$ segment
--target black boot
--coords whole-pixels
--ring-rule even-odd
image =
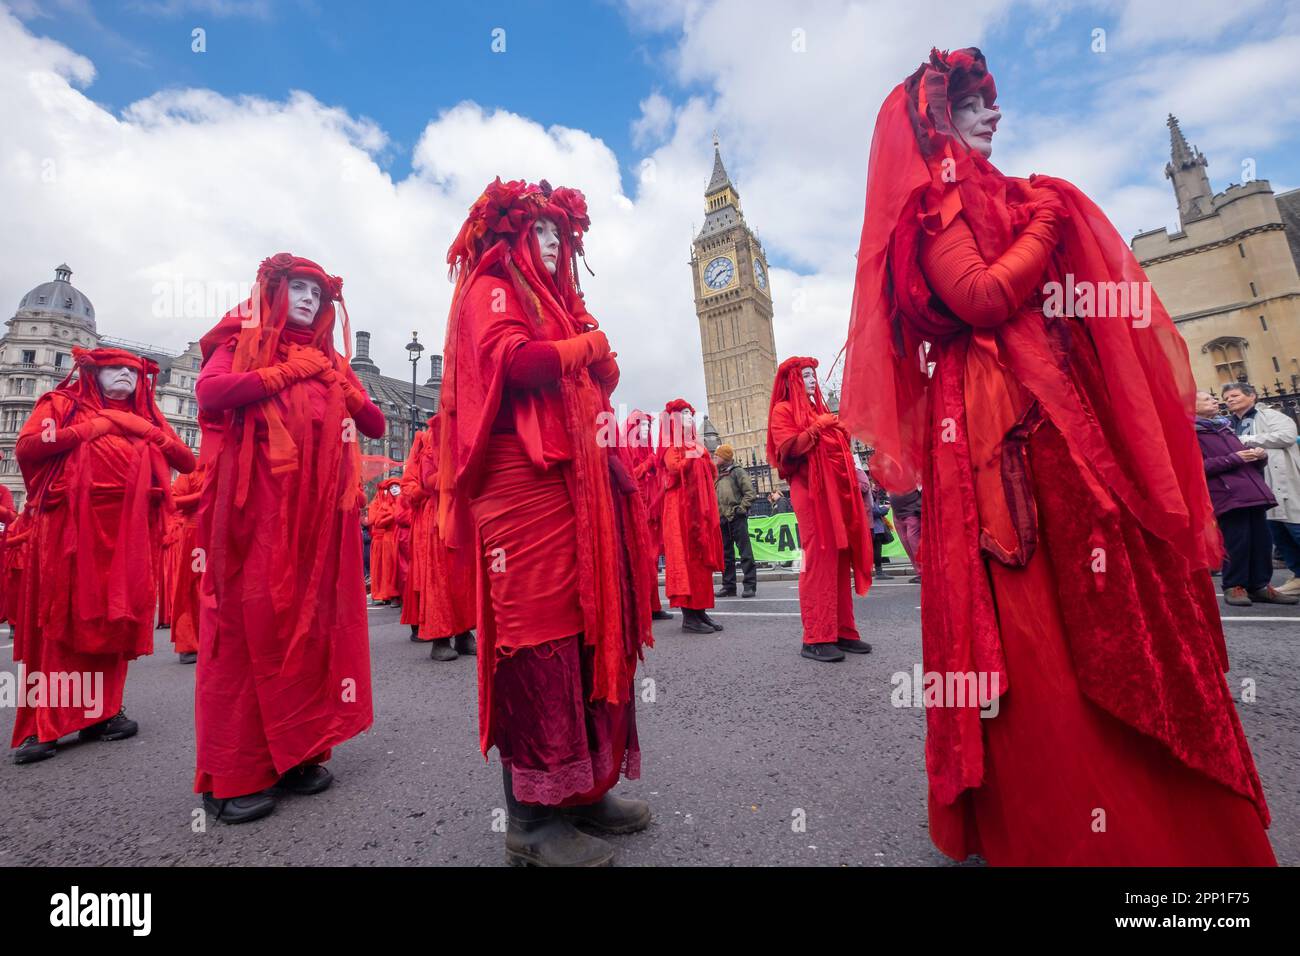
[[[841,638],[836,641],[836,646],[840,649],[849,653],[862,654],[869,654],[872,649],[870,644],[860,639],[853,639]]]
[[[476,656],[476,641],[472,630],[467,630],[459,634],[455,635],[453,643],[456,653],[460,655]]]
[[[94,724],[79,731],[79,739],[84,742],[93,741],[116,741],[125,739],[135,736],[138,731],[138,726],[137,722],[126,717],[123,707],[113,718]]]
[[[557,808],[520,802],[514,797],[510,770],[503,768],[503,778],[508,814],[506,841],[507,862],[513,865],[553,867],[596,867],[612,865],[614,849],[605,841],[581,832]]]
[[[619,797],[607,792],[598,802],[567,808],[563,812],[579,826],[587,826],[601,833],[615,835],[637,832],[645,829],[651,821],[652,817],[649,805],[644,801]]]
[[[435,661],[452,661],[457,659],[459,655],[451,646],[451,637],[435,638],[432,643],[430,658]]]
[[[652,612],[652,620],[671,620],[674,616],[670,613],[661,609]]]
[[[418,624],[410,624],[410,641],[415,642],[420,642],[420,638],[418,634]]]
[[[724,627],[709,616],[706,611],[700,609],[697,613],[701,622],[711,628],[716,632],[724,631]]]
[[[14,764],[35,763],[55,756],[57,751],[57,741],[40,742],[36,735],[31,735],[23,740],[19,746],[14,752]]]
[[[736,596],[736,591],[734,587],[728,588],[724,586],[718,589],[715,593],[715,597],[721,598],[722,597],[732,597]]]
[[[183,652],[178,655],[179,663],[184,664],[195,664],[197,661],[197,652]]]
[[[334,779],[332,773],[321,764],[308,764],[293,768],[281,777],[276,786],[289,792],[299,795],[315,795],[329,788]]]
[[[743,586],[741,597],[744,598],[752,598],[756,596],[756,584],[747,584]]]
[[[701,634],[713,634],[715,628],[701,620],[701,612],[690,608],[682,608],[682,614],[683,618],[681,628],[685,632]]]
[[[845,653],[832,643],[822,643],[808,644],[802,645],[801,656],[810,659],[823,662],[839,662],[845,659]]]
[[[270,791],[260,791],[255,793],[231,798],[217,799],[210,793],[203,793],[203,802],[205,810],[217,820],[229,824],[245,823],[265,817],[275,809],[276,800]]]

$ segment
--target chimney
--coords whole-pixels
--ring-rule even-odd
[[[442,379],[442,374],[443,356],[434,353],[431,357],[431,369],[429,377],[425,387],[436,388],[440,387]]]
[[[369,353],[370,339],[370,333],[366,331],[356,331],[355,336],[356,345],[350,365],[358,376],[364,380],[370,376],[379,376],[379,370],[370,357]]]
[[[369,353],[370,333],[365,331],[357,331],[355,335],[356,341],[355,358],[369,361]]]

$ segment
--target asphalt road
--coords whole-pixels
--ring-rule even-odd
[[[800,659],[796,582],[763,581],[757,600],[722,599],[715,614],[727,630],[711,637],[683,634],[679,619],[655,624],[656,643],[639,673],[654,699],[637,704],[644,776],[619,790],[651,801],[656,821],[642,834],[617,838],[622,865],[952,865],[930,843],[926,826],[922,710],[892,708],[890,675],[920,662],[919,587],[899,578],[877,581],[868,597],[855,600],[860,628],[876,650],[833,666]],[[376,714],[373,730],[335,750],[335,787],[316,797],[285,798],[270,818],[238,827],[204,821],[192,786],[192,668],[178,664],[165,630],[156,635],[157,654],[133,664],[126,691],[127,712],[142,725],[138,737],[117,743],[66,743],[54,759],[27,767],[0,760],[0,864],[168,864],[501,865],[503,835],[492,828],[502,806],[499,766],[478,754],[474,660],[435,665],[424,646],[411,643],[395,609],[374,607],[370,610]],[[1234,688],[1246,677],[1256,681],[1258,700],[1238,706],[1274,813],[1271,837],[1280,863],[1300,864],[1300,612],[1297,608],[1229,608],[1225,617]],[[0,715],[0,733],[8,741],[14,713]],[[0,656],[9,657],[7,632],[0,632]]]

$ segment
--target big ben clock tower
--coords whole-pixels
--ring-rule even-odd
[[[706,219],[692,246],[691,266],[706,382],[708,414],[722,441],[734,447],[737,465],[765,461],[768,407],[777,366],[772,320],[773,312],[766,260],[760,242],[746,224],[737,193],[723,165],[716,136],[713,172],[705,193]]]

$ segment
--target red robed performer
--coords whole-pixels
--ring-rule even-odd
[[[457,280],[447,330],[438,485],[440,533],[450,544],[477,549],[480,576],[479,687],[481,741],[484,754],[495,744],[502,759],[509,816],[506,846],[511,860],[542,865],[599,865],[613,859],[610,844],[573,828],[573,819],[611,834],[643,829],[651,819],[647,804],[609,794],[620,775],[639,777],[640,751],[636,733],[633,678],[642,645],[651,642],[644,508],[616,439],[610,440],[602,423],[616,422],[608,399],[619,373],[605,334],[584,307],[574,265],[589,220],[580,191],[496,180],[475,203],[448,256]]]
[[[658,589],[658,560],[663,551],[662,514],[664,490],[658,455],[651,433],[653,417],[642,410],[634,410],[624,424],[624,445],[634,478],[637,482],[647,517],[648,556],[651,563],[651,575],[654,585],[650,590],[652,620],[667,620],[672,618],[671,614],[663,610]]]
[[[1209,569],[1220,564],[1221,550],[1192,423],[1194,387],[1184,342],[1156,297],[1135,296],[1126,314],[1095,316],[1096,309],[1066,309],[1057,294],[1068,274],[1079,290],[1114,282],[1149,291],[1147,277],[1103,213],[1075,187],[1059,179],[1006,177],[987,161],[997,120],[994,82],[978,49],[933,55],[883,103],[873,139],[841,414],[850,429],[874,447],[873,471],[890,491],[924,486],[922,616],[925,671],[979,682],[987,719],[965,693],[926,709],[931,835],[939,849],[958,859],[977,852],[992,864],[1224,865],[1273,863],[1264,793],[1223,673],[1229,664]]]
[[[15,450],[28,493],[24,514],[30,522],[17,616],[13,623],[14,656],[29,674],[77,674],[82,676],[80,701],[44,701],[18,708],[13,737],[18,763],[53,757],[58,738],[77,731],[82,740],[118,740],[135,735],[139,727],[121,709],[128,662],[152,652],[164,524],[169,510],[170,468],[186,473],[194,468],[194,456],[168,425],[153,397],[158,367],[153,361],[115,348],[73,348],[73,369],[57,387],[40,398],[20,433]]]
[[[367,516],[371,532],[371,566],[370,585],[371,599],[376,603],[399,603],[402,595],[402,582],[400,568],[398,527],[399,507],[397,498],[400,494],[401,478],[390,477],[381,481],[368,507]]]
[[[695,409],[682,398],[668,403],[660,417],[657,460],[663,479],[662,529],[665,560],[665,590],[671,606],[683,610],[682,630],[695,633],[713,633],[724,629],[706,613],[714,606],[713,573],[723,570],[723,551],[715,485],[716,470],[709,452],[697,438],[694,425]]]
[[[472,630],[476,623],[477,608],[475,562],[470,548],[450,548],[438,532],[438,465],[442,419],[436,414],[428,420],[428,427],[416,440],[421,445],[418,457],[413,453],[407,464],[408,475],[403,479],[403,494],[421,503],[418,519],[424,523],[413,525],[413,548],[412,575],[419,574],[422,581],[418,622],[420,637],[431,642],[430,658],[437,661],[452,661],[463,655],[477,654],[476,642]],[[424,550],[421,569],[415,568],[421,546]]]
[[[175,552],[171,639],[182,663],[196,662],[199,643],[199,592],[204,558],[201,552],[196,553],[198,533],[198,511],[205,468],[201,467],[188,474],[179,476],[172,486],[172,497],[180,523]]]
[[[209,472],[201,493],[199,541],[207,560],[201,588],[199,661],[196,677],[197,770],[194,784],[209,812],[225,822],[244,822],[274,810],[273,784],[296,793],[320,793],[333,778],[323,766],[333,747],[368,729],[372,721],[368,627],[361,552],[358,431],[373,438],[383,436],[384,420],[333,343],[336,300],[343,310],[345,344],[350,340],[341,282],[312,261],[282,253],[261,262],[250,299],[226,315],[201,341],[204,365],[197,385],[204,463]]]
[[[777,372],[770,401],[766,449],[768,461],[774,463],[781,478],[789,482],[802,550],[802,568],[799,578],[800,613],[803,625],[802,656],[821,661],[843,661],[845,652],[870,653],[871,645],[862,641],[856,627],[852,600],[853,590],[866,595],[871,582],[872,562],[871,525],[858,486],[849,434],[827,407],[816,376],[817,359],[793,356],[782,363]]]
[[[429,436],[427,428],[416,433],[402,468],[400,501],[409,513],[409,556],[403,581],[401,623],[410,626],[411,641],[420,641],[419,627],[422,611],[422,601],[428,573],[428,550],[433,526],[428,511],[428,500],[420,481],[421,462],[428,449]]]

